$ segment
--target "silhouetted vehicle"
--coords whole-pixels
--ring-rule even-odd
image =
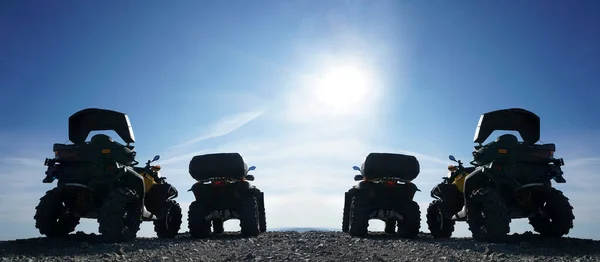
[[[540,119],[536,114],[523,109],[514,108],[493,111],[481,115],[473,142],[478,143],[473,153],[474,159],[471,163],[475,168],[471,169],[457,169],[451,179],[440,184],[431,191],[431,196],[436,199],[429,206],[427,216],[429,229],[434,237],[451,237],[455,221],[466,221],[475,239],[494,242],[503,240],[510,231],[510,219],[528,218],[535,231],[546,237],[560,237],[567,234],[573,226],[573,208],[562,192],[552,187],[551,179],[558,183],[566,183],[561,167],[564,163],[563,159],[554,159],[555,144],[536,144],[540,136]],[[509,134],[500,135],[496,140],[484,145],[481,144],[496,130],[517,131],[524,140],[519,142],[516,136]],[[469,173],[462,182],[465,173]],[[454,157],[450,156],[451,160],[455,161]]]
[[[345,193],[345,197],[343,214],[342,231],[354,236],[364,236],[368,234],[369,219],[378,219],[386,222],[385,233],[394,234],[397,227],[399,236],[405,238],[416,238],[420,228],[420,212],[419,205],[413,199],[416,192],[420,190],[411,181],[417,177],[420,171],[420,166],[418,161],[414,156],[389,153],[370,153],[366,158],[361,168],[354,165],[353,169],[362,173],[354,177],[355,181],[361,181]]]
[[[48,166],[43,183],[51,183],[57,179],[57,187],[50,190],[41,198],[34,217],[36,226],[41,234],[51,237],[65,236],[74,231],[81,218],[90,218],[97,219],[99,224],[99,232],[106,241],[114,242],[125,241],[135,238],[142,221],[154,221],[155,229],[159,237],[173,237],[177,234],[181,224],[181,209],[173,199],[179,194],[176,189],[159,177],[157,166],[150,166],[151,160],[143,168],[133,167],[139,163],[135,159],[136,152],[130,143],[134,143],[134,135],[127,115],[119,112],[103,109],[90,108],[74,113],[69,119],[69,139],[73,144],[54,144],[53,149],[55,157],[51,159],[46,159],[44,164]],[[90,131],[114,130],[127,145],[123,145],[104,134],[95,134],[88,143],[85,140]],[[152,161],[160,159],[158,155]]]
[[[241,234],[246,237],[251,237],[267,230],[264,201],[264,193],[247,181],[254,181],[254,176],[247,173],[257,168],[254,166],[248,167],[239,153],[217,153],[194,156],[189,165],[189,173],[197,182],[187,191],[192,191],[195,197],[189,208],[188,222],[191,235],[197,238],[204,238],[210,236],[212,223],[214,234],[224,233],[223,223],[228,220],[237,218],[240,222]]]

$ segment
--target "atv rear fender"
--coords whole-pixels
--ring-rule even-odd
[[[178,192],[175,187],[167,183],[162,184],[158,184],[154,185],[146,195],[145,200],[145,205],[148,211],[154,214],[162,214],[164,204],[167,199],[173,199],[178,196]]]
[[[139,197],[143,200],[145,197],[145,186],[143,177],[136,172],[134,170],[132,167],[126,166],[122,167],[123,171],[119,177],[118,176],[117,181],[116,188],[128,188],[134,190]]]
[[[250,197],[255,195],[256,193],[255,187],[244,181],[240,181],[238,182],[225,184],[217,186],[211,183],[205,184],[202,182],[198,182],[193,185],[189,191],[192,191],[196,200],[222,207],[228,206],[232,206],[234,202],[236,202],[239,197]]]
[[[458,213],[464,204],[464,197],[462,193],[458,189],[455,185],[451,184],[444,183],[440,183],[435,187],[431,190],[431,197],[436,199],[440,199],[444,202],[444,206],[447,210],[448,214],[454,214]]]
[[[373,196],[377,199],[385,199],[387,198],[397,200],[413,200],[414,197],[417,191],[420,191],[414,183],[409,182],[403,183],[399,183],[392,186],[389,186],[384,183],[375,183],[368,181],[362,181],[355,186],[353,191],[357,194],[364,194],[368,195]]]
[[[484,172],[484,167],[478,167],[466,177],[464,183],[464,188],[463,195],[465,200],[468,200],[473,192],[478,189],[485,188],[489,188],[494,186],[494,183],[488,175],[489,172]]]

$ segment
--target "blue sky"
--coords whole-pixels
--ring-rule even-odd
[[[4,119],[0,128],[0,158],[4,188],[0,193],[0,240],[38,236],[32,217],[39,198],[54,185],[42,184],[45,157],[50,157],[52,144],[67,142],[67,117],[82,108],[97,107],[113,109],[129,114],[135,133],[137,154],[142,161],[161,154],[162,174],[182,192],[178,200],[186,211],[194,196],[186,191],[193,182],[186,169],[192,155],[211,152],[240,152],[250,165],[257,165],[255,184],[266,192],[268,227],[311,226],[340,228],[344,191],[354,184],[352,166],[361,163],[370,151],[410,153],[418,156],[423,170],[415,182],[423,191],[416,196],[423,210],[431,200],[428,191],[446,175],[448,153],[467,161],[473,149],[473,136],[480,113],[502,108],[521,107],[536,112],[542,119],[542,142],[557,144],[557,156],[565,158],[566,184],[556,185],[571,199],[577,220],[570,236],[594,238],[600,227],[595,219],[600,213],[597,167],[600,163],[600,123],[596,121],[600,106],[600,67],[599,2],[593,1],[522,1],[516,2],[480,1],[426,2],[416,1],[189,1],[167,2],[67,1],[56,3],[5,1],[0,5],[0,109]],[[512,227],[516,233],[531,229],[526,220],[513,220]],[[86,219],[78,229],[96,233],[97,222]],[[470,236],[465,223],[459,223],[455,236]],[[140,236],[155,236],[150,223],[144,224]],[[237,221],[226,222],[226,229],[237,229]],[[383,224],[374,220],[373,228],[382,230]],[[427,231],[423,214],[422,231]]]

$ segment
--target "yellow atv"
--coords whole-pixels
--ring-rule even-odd
[[[144,181],[146,198],[145,202],[147,207],[156,217],[153,219],[154,229],[159,238],[171,238],[175,237],[180,229],[182,221],[182,211],[180,205],[173,199],[178,196],[177,190],[173,186],[166,182],[166,178],[160,176],[161,165],[149,165],[161,158],[157,154],[152,160],[148,160],[145,167],[134,167],[134,170],[143,177]]]
[[[454,230],[455,220],[451,219],[449,214],[454,214],[458,212],[463,208],[464,204],[463,191],[464,193],[464,182],[466,177],[475,170],[475,167],[464,167],[461,160],[456,160],[454,156],[450,154],[449,159],[457,163],[459,165],[448,165],[448,176],[443,178],[443,182],[434,187],[431,192],[431,196],[435,199],[428,207],[426,216],[428,227],[432,236],[435,238],[450,238]]]

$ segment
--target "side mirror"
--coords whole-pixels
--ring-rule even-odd
[[[254,181],[255,177],[252,175],[246,175],[245,178],[245,180],[250,181]]]
[[[452,161],[456,162],[456,160],[454,156],[453,155],[449,155],[449,159]]]
[[[152,162],[156,161],[160,159],[160,155],[155,155],[152,161]]]
[[[360,171],[362,170],[357,166],[353,166],[353,170]]]
[[[361,175],[355,175],[354,178],[355,181],[360,181],[364,179],[365,178]]]
[[[248,169],[248,171],[252,171],[256,169],[256,166],[250,166]]]

